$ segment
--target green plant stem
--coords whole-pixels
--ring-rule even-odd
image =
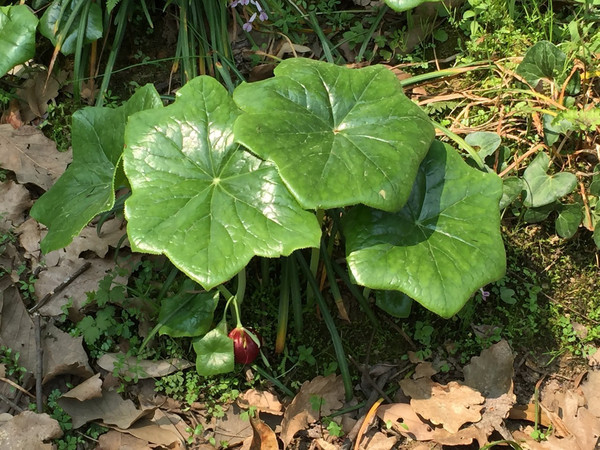
[[[480,70],[488,69],[492,67],[489,60],[478,63],[479,65],[457,66],[452,68],[435,71],[413,76],[399,81],[403,87],[434,79],[457,75],[462,73]]]
[[[356,61],[362,61],[363,56],[372,37],[384,16],[387,11],[390,10],[388,6],[384,4],[380,9],[379,12],[369,30],[367,35],[362,44],[356,57]]]
[[[323,49],[323,53],[327,61],[331,63],[335,63],[331,50],[330,42],[323,32],[319,24],[314,11],[311,11],[309,14],[310,21],[314,31],[320,40],[322,49]]]
[[[276,338],[275,353],[279,354],[283,352],[285,345],[289,317],[290,295],[290,263],[289,258],[283,258],[281,266],[281,273],[280,294],[277,331]]]
[[[255,365],[250,366],[258,373],[263,377],[280,389],[283,393],[291,398],[295,397],[295,393],[287,387],[277,379],[269,374],[263,369],[259,365],[253,364]]]
[[[320,248],[311,248],[310,270],[312,277],[316,279],[319,262]],[[312,291],[311,291],[309,282],[307,282],[306,293],[307,305],[311,308],[313,305],[314,299]],[[324,217],[324,210],[318,209],[316,212],[316,216],[320,226],[322,226]]]
[[[469,153],[469,154],[481,170],[485,170],[485,165],[483,161],[474,148],[467,143],[459,136],[445,127],[438,123],[432,120],[433,126],[442,131],[446,136],[455,141],[457,145]]]
[[[295,259],[290,258],[290,289],[295,329],[297,337],[301,335],[303,331],[303,318],[302,303],[300,287],[300,283],[297,265]]]
[[[331,337],[344,385],[346,397],[348,401],[352,398],[352,383],[345,354],[342,342],[332,317],[327,307],[325,300],[319,290],[316,279],[312,274],[308,265],[301,253],[295,252],[296,259],[304,272],[313,291],[322,316]]]
[[[179,272],[179,268],[178,270],[177,267],[173,266],[161,288],[161,289],[157,297],[157,301],[160,302],[166,294],[168,290],[172,284],[175,278]]]

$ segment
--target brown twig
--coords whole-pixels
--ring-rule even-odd
[[[0,377],[0,381],[4,382],[23,393],[31,398],[36,398],[32,394],[22,387],[16,383],[9,379],[4,377]]]
[[[35,377],[36,383],[36,405],[38,414],[43,413],[43,399],[42,392],[43,370],[43,353],[41,331],[41,315],[37,312],[33,314],[33,320],[35,329],[36,359]]]
[[[52,298],[63,290],[73,282],[77,278],[81,275],[91,267],[91,262],[87,261],[75,272],[59,285],[52,291],[44,296],[36,305],[29,309],[29,313],[35,313],[43,306]]]
[[[4,402],[8,405],[13,409],[19,412],[19,413],[24,411],[24,409],[20,407],[15,403],[11,400],[4,396],[5,395],[0,394],[0,400]]]
[[[545,148],[545,144],[541,143],[539,143],[533,147],[524,154],[515,160],[515,161],[499,174],[501,178],[514,169],[524,160],[533,154],[534,154],[541,148]]]

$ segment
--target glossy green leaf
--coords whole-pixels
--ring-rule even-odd
[[[130,243],[135,250],[151,253],[164,253],[181,270],[208,290],[228,280],[243,268],[253,256],[277,257],[305,247],[318,247],[320,242],[320,228],[314,214],[302,210],[281,181],[273,164],[257,158],[233,142],[232,126],[239,113],[225,89],[211,77],[198,77],[179,90],[174,104],[159,110],[141,112],[131,117],[127,127],[125,139],[124,167],[132,188],[132,194],[125,205]]]
[[[525,223],[538,223],[543,221],[547,219],[552,212],[556,210],[559,206],[559,202],[554,202],[540,207],[526,208],[521,217]]]
[[[77,42],[77,35],[85,4],[88,0],[64,0],[60,1],[54,1],[46,10],[40,20],[40,33],[51,41],[54,46],[58,45],[61,35],[64,35],[60,49],[61,53],[67,55],[75,53]],[[103,34],[102,11],[98,3],[92,3],[89,8],[85,28],[85,35],[84,42],[89,43],[101,38]],[[71,18],[70,27],[66,28]]]
[[[32,58],[35,52],[35,35],[38,19],[25,4],[12,6],[0,7],[0,77],[4,76],[11,68]]]
[[[375,289],[400,290],[432,311],[444,317],[449,317],[458,312],[477,289],[502,277],[505,271],[505,253],[500,231],[500,217],[498,205],[502,191],[502,182],[496,175],[479,171],[468,166],[455,150],[435,141],[420,168],[410,198],[405,207],[397,213],[390,213],[361,206],[353,208],[347,215],[343,224],[348,262],[351,273],[359,284]]]
[[[111,209],[115,202],[114,185],[115,176],[123,150],[125,125],[130,114],[145,109],[161,107],[162,103],[158,94],[152,85],[146,85],[138,90],[124,105],[118,108],[88,107],[76,112],[72,119],[72,132],[73,162],[47,193],[36,202],[31,210],[31,216],[49,228],[48,233],[41,243],[42,252],[47,252],[67,246],[72,240],[97,214]]]
[[[210,376],[233,371],[234,367],[234,349],[233,340],[228,337],[224,325],[222,324],[208,332],[203,338],[193,341],[193,347],[196,353],[196,369],[199,375],[204,376]]]
[[[569,204],[560,206],[558,216],[555,222],[556,232],[560,237],[568,239],[575,235],[583,219],[583,215],[582,206],[579,204]]]
[[[375,295],[376,299],[376,305],[390,315],[397,318],[408,318],[411,312],[413,300],[408,296],[402,292],[396,291],[384,291],[378,290]]]
[[[590,194],[595,196],[600,197],[600,164],[599,164],[594,167],[594,176],[593,174],[592,180],[589,186],[588,190]]]
[[[397,211],[406,202],[420,162],[426,154],[434,135],[434,129],[426,115],[404,95],[400,84],[393,72],[381,66],[353,69],[301,58],[284,60],[275,70],[275,78],[239,86],[234,93],[234,100],[245,113],[235,123],[235,139],[263,159],[274,161],[284,182],[303,207],[308,209],[331,208],[361,203],[388,211]]]
[[[550,159],[546,153],[540,152],[529,165],[523,174],[523,178],[525,185],[525,195],[523,203],[525,206],[536,208],[549,204],[572,192],[577,184],[577,179],[574,174],[567,172],[562,172],[552,175],[547,174],[550,162]]]
[[[193,282],[188,279],[180,292],[173,296],[162,300],[159,315],[159,322],[164,324],[159,330],[159,334],[165,334],[172,337],[189,337],[202,336],[210,330],[213,320],[214,312],[219,300],[219,296],[218,292],[208,292],[194,293],[194,286],[198,286]]]
[[[500,210],[502,210],[511,204],[522,192],[524,188],[523,180],[517,177],[508,177],[503,180],[503,185],[502,196],[500,200],[499,206]]]
[[[421,4],[427,2],[431,2],[440,1],[442,0],[385,0],[385,3],[391,8],[396,11],[401,12],[413,9]]]
[[[493,154],[499,147],[501,143],[501,137],[497,133],[491,132],[475,132],[470,134],[465,137],[465,142],[470,145],[479,149],[478,154],[483,160],[487,157]]]
[[[515,71],[526,80],[532,87],[536,87],[539,82],[543,79],[547,79],[552,81],[560,77],[565,72],[566,56],[560,49],[550,42],[546,41],[540,41],[530,48]]]

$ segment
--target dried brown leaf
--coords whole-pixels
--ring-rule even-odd
[[[135,405],[131,400],[125,400],[117,393],[113,391],[103,391],[101,397],[93,398],[84,401],[80,401],[73,398],[61,397],[57,401],[60,407],[72,417],[73,423],[73,428],[76,429],[91,421],[100,419],[105,423],[111,425],[115,425],[120,428],[125,429],[129,428],[134,422],[147,413],[147,411],[138,410]]]
[[[592,414],[600,419],[600,374],[600,370],[590,370],[587,375],[587,379],[581,384],[581,389],[586,399],[587,407]]]
[[[111,430],[106,433],[101,435],[99,438],[96,450],[120,450],[124,449],[131,450],[146,450],[149,448],[148,441],[140,439],[128,434],[113,430]]]
[[[0,448],[5,449],[50,450],[54,448],[53,444],[44,442],[52,439],[56,439],[62,437],[63,433],[58,422],[47,414],[37,414],[31,411],[25,411],[6,422],[0,424]]]
[[[25,213],[32,205],[32,201],[29,192],[25,187],[10,180],[0,183],[0,199],[3,199],[0,203],[0,231],[7,231],[20,225],[25,219]],[[0,144],[0,158],[2,158],[2,149]],[[2,159],[0,161],[0,166],[3,167]]]
[[[344,394],[344,389],[341,377],[332,374],[326,377],[319,376],[312,380],[304,383],[299,392],[285,411],[282,423],[282,429],[280,437],[284,444],[286,448],[292,440],[295,434],[320,418],[329,414],[334,410],[341,408],[343,404]],[[311,402],[311,397],[319,397],[321,400],[321,411],[313,409]]]
[[[397,403],[380,406],[377,411],[377,415],[384,423],[392,425],[396,431],[411,439],[419,441],[428,441],[432,439],[435,431],[431,426],[423,421],[414,411],[410,404],[406,403]]]
[[[102,380],[100,379],[100,375],[99,373],[86,380],[74,388],[62,395],[66,398],[71,398],[75,399],[79,401],[83,401],[95,398],[98,398],[102,396]]]
[[[173,358],[166,360],[157,361],[153,360],[139,360],[135,357],[125,357],[125,353],[107,353],[98,359],[97,363],[100,367],[109,372],[113,372],[116,362],[119,362],[120,367],[119,374],[122,375],[134,376],[140,379],[163,377],[177,371],[186,369],[193,366],[191,362],[178,358]]]
[[[464,367],[465,385],[469,386],[489,398],[497,398],[513,390],[512,387],[514,355],[507,341],[501,339],[501,341],[482,351],[480,356],[473,357],[470,363]]]
[[[240,418],[241,411],[239,407],[234,404],[229,407],[223,417],[217,419],[217,421],[215,425],[214,438],[217,443],[225,441],[230,446],[234,446],[240,444],[248,437],[252,436],[253,432],[249,420]]]
[[[283,408],[281,403],[275,395],[267,391],[262,391],[254,389],[249,389],[240,395],[237,400],[238,405],[246,410],[250,407],[254,407],[263,412],[276,415],[283,415]]]
[[[16,130],[10,125],[0,125],[0,166],[14,172],[20,184],[31,183],[36,185],[47,191],[66,169],[67,165],[72,161],[71,151],[63,152],[57,152],[55,143],[46,137],[41,130],[32,126],[24,126]]]
[[[444,386],[424,378],[416,380],[405,379],[400,382],[401,387],[405,394],[411,397],[410,405],[416,413],[435,424],[440,425],[450,433],[457,433],[461,426],[469,422],[476,422],[481,420],[481,411],[484,398],[480,393],[469,387],[453,381]]]
[[[257,417],[250,417],[250,422],[253,432],[253,438],[250,446],[250,450],[278,450],[279,448],[277,438],[273,430],[260,419],[257,413]]]

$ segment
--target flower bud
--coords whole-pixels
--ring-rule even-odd
[[[249,364],[253,362],[259,354],[259,350],[263,339],[254,331],[250,328],[247,329],[242,327],[232,329],[228,336],[234,341],[234,355],[236,363],[245,364]]]

